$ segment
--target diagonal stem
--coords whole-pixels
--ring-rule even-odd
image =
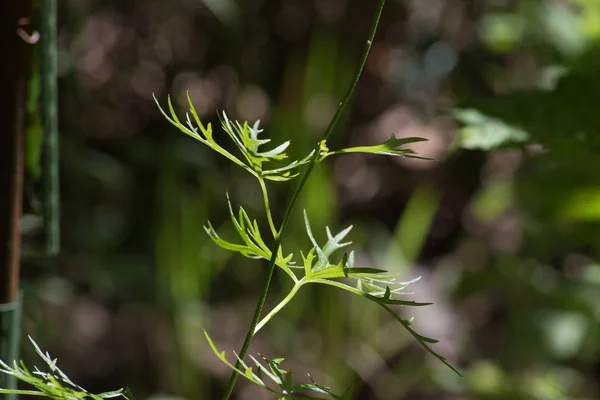
[[[303,279],[295,283],[293,287],[286,297],[263,318],[257,325],[254,331],[254,335],[265,325],[269,322],[272,317],[274,316],[289,303],[301,287],[305,282],[303,277]]]
[[[262,311],[268,292],[275,266],[276,259],[281,245],[282,236],[289,221],[295,205],[304,186],[315,165],[319,162],[320,152],[320,143],[328,139],[347,106],[361,75],[367,60],[385,2],[385,0],[379,0],[377,8],[363,52],[360,64],[356,73],[343,99],[340,103],[334,115],[315,150],[314,155],[301,177],[299,182],[288,202],[285,213],[278,231],[274,236],[274,241],[271,259],[269,261],[268,267],[263,289],[258,301],[256,307],[252,320],[245,339],[239,354],[239,359],[244,359],[247,353],[253,338],[256,328],[259,323]],[[237,371],[233,371],[229,380],[224,394],[221,400],[228,400],[232,393],[239,374]],[[239,360],[236,364],[236,368],[240,369],[241,365]]]

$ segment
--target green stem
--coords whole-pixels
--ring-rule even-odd
[[[311,281],[311,283],[319,283],[332,286],[343,289],[345,290],[361,296],[366,297],[364,292],[351,286],[344,284],[344,283],[326,279],[316,279]]]
[[[254,335],[265,325],[269,322],[269,320],[273,317],[291,301],[300,288],[305,282],[304,278],[295,283],[293,287],[286,297],[270,312],[258,323],[254,331]]]
[[[46,0],[42,2],[41,16],[42,20],[41,27],[41,39],[42,43],[41,62],[42,70],[41,74],[42,88],[41,92],[42,98],[42,113],[44,132],[43,154],[44,160],[44,226],[46,238],[45,249],[47,255],[53,256],[59,253],[60,245],[60,233],[59,194],[59,150],[58,125],[57,52],[57,0]]]
[[[0,389],[0,394],[8,394],[25,395],[34,396],[45,397],[49,397],[48,394],[41,392],[26,390],[10,390]]]
[[[318,159],[321,147],[320,143],[327,140],[333,131],[343,112],[348,104],[350,99],[359,80],[367,60],[375,35],[383,9],[386,0],[379,0],[375,16],[371,26],[371,29],[367,40],[364,47],[360,65],[355,76],[342,101],[339,105],[332,119],[323,136],[317,145],[315,151],[315,159]]]
[[[261,313],[267,296],[271,280],[273,274],[278,251],[281,244],[281,236],[276,233],[274,244],[274,250],[269,261],[269,263],[265,280],[265,284],[258,301],[251,324],[239,354],[239,359],[243,359],[247,353],[253,337],[255,329],[259,322]],[[233,391],[239,373],[235,370],[234,370],[228,382],[225,393],[222,398],[224,400],[228,400]],[[242,366],[240,360],[236,364],[236,369],[240,369]]]
[[[272,216],[269,201],[268,193],[266,185],[264,180],[261,176],[257,176],[260,184],[264,202],[266,214],[271,231],[274,238],[276,237],[278,233],[275,227]]]
[[[240,360],[245,358],[260,319],[261,314],[268,292],[275,266],[276,259],[281,245],[282,235],[289,221],[295,205],[304,186],[309,176],[320,157],[320,144],[323,140],[327,140],[333,131],[348,103],[352,95],[363,70],[371,47],[384,6],[385,0],[379,0],[378,5],[368,38],[365,45],[358,70],[345,95],[330,123],[316,147],[314,155],[301,177],[300,180],[288,202],[285,213],[278,231],[274,236],[274,242],[272,254],[268,265],[267,272],[262,292],[258,300],[254,314],[245,339],[241,349],[238,354]],[[232,393],[239,374],[237,371],[233,371],[229,380],[224,394],[221,400],[228,400]],[[241,366],[239,359],[235,366],[238,370]]]
[[[12,303],[0,303],[0,360],[10,365],[19,359],[19,346],[21,330],[22,310],[22,296],[20,293]],[[17,389],[17,377],[9,374],[0,373],[0,388],[9,392]],[[18,398],[14,392],[12,396],[6,396],[1,398],[8,400],[15,400]]]

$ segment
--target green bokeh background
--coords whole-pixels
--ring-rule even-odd
[[[555,400],[600,398],[600,223],[600,61],[600,2],[593,0],[388,0],[372,52],[352,103],[329,142],[330,148],[381,143],[391,136],[423,136],[430,141],[413,147],[432,162],[350,154],[318,166],[304,190],[285,239],[287,250],[306,249],[308,242],[300,210],[306,209],[315,232],[355,225],[351,235],[360,265],[389,269],[408,279],[421,276],[410,299],[435,302],[432,307],[401,310],[423,334],[441,340],[434,348],[465,373],[463,379],[423,352],[400,326],[366,302],[327,287],[308,287],[256,337],[251,351],[285,359],[300,381],[306,374],[340,392],[352,386],[355,399],[526,399]],[[290,158],[300,158],[313,148],[353,76],[376,3],[362,0],[129,0],[72,0],[61,2],[59,16],[62,252],[55,263],[23,260],[24,331],[57,358],[73,380],[93,392],[128,386],[142,399],[219,399],[229,372],[210,351],[201,331],[206,328],[221,350],[239,350],[267,265],[219,250],[202,229],[208,218],[224,237],[233,233],[227,219],[225,192],[252,215],[261,215],[262,197],[252,178],[169,125],[156,109],[151,93],[163,101],[170,92],[179,111],[184,111],[187,89],[202,119],[218,127],[217,109],[239,120],[260,121],[275,143],[291,139]],[[40,128],[34,105],[29,104],[28,175],[24,229],[25,251],[40,241],[37,226]],[[275,217],[280,219],[292,185],[272,184]],[[272,307],[290,289],[284,275],[277,273],[266,305]],[[235,392],[238,399],[262,399],[266,394],[242,381]],[[30,349],[23,347],[24,360],[34,360]],[[35,76],[29,89],[35,99]]]

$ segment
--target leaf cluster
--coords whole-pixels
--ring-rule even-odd
[[[210,222],[203,228],[213,242],[225,250],[237,252],[248,258],[270,260],[272,253],[270,248],[263,239],[256,219],[251,220],[244,208],[241,206],[237,214],[233,210],[229,196],[227,194],[227,200],[231,221],[236,231],[244,243],[234,243],[221,238]],[[288,274],[292,279],[296,280],[294,275],[290,268],[294,268],[294,264],[291,260],[293,255],[284,256],[280,246],[276,260],[276,265]]]
[[[288,181],[298,176],[298,169],[308,164],[315,155],[314,150],[303,158],[267,170],[263,164],[270,162],[280,162],[288,158],[285,152],[291,142],[287,141],[270,150],[264,150],[260,147],[272,141],[268,139],[262,139],[258,137],[263,131],[260,127],[260,121],[256,121],[253,125],[230,120],[224,111],[221,115],[221,125],[223,130],[234,144],[241,156],[236,156],[217,143],[213,135],[212,125],[202,123],[192,102],[188,91],[187,96],[189,108],[185,115],[185,124],[181,122],[175,111],[170,96],[167,100],[168,114],[161,106],[155,96],[154,99],[160,111],[167,120],[185,134],[199,141],[258,178],[274,181]],[[319,162],[330,156],[347,153],[364,153],[431,160],[432,159],[417,156],[415,151],[411,149],[398,149],[399,146],[428,140],[420,137],[396,138],[393,134],[386,142],[377,145],[352,147],[336,150],[329,150],[325,139],[319,143],[319,151],[315,161]]]
[[[29,339],[33,345],[36,352],[42,359],[48,367],[48,372],[42,371],[35,366],[33,372],[27,368],[23,362],[17,363],[15,360],[12,367],[0,359],[0,373],[4,373],[13,376],[19,380],[32,386],[37,390],[16,390],[0,389],[0,394],[13,394],[45,397],[53,399],[64,400],[82,400],[86,399],[99,400],[117,398],[121,398],[133,400],[133,398],[125,395],[123,389],[97,394],[90,393],[85,389],[75,384],[57,365],[57,359],[52,359],[48,352],[43,352],[33,339],[30,336]]]
[[[155,101],[160,111],[168,121],[184,133],[199,141],[244,169],[256,177],[274,181],[289,181],[298,175],[297,169],[309,162],[314,153],[312,152],[301,160],[296,160],[284,165],[266,170],[263,165],[268,162],[284,161],[288,157],[285,151],[290,146],[290,141],[285,142],[270,150],[263,151],[260,147],[272,141],[268,139],[260,139],[258,135],[264,131],[259,127],[260,121],[251,126],[246,121],[242,124],[237,121],[231,121],[223,111],[221,121],[222,128],[227,134],[241,155],[241,157],[235,156],[217,143],[213,136],[212,125],[209,123],[205,126],[200,119],[191,100],[188,91],[187,96],[190,109],[186,114],[185,125],[180,121],[173,107],[170,96],[168,100],[169,115],[164,111],[155,96]],[[192,117],[196,125],[192,124]]]
[[[407,282],[399,281],[396,275],[381,269],[355,266],[354,251],[344,252],[340,260],[332,260],[334,253],[342,251],[350,245],[351,241],[345,241],[352,228],[348,227],[335,234],[327,226],[326,231],[327,241],[321,245],[316,240],[305,211],[304,216],[306,232],[313,246],[306,252],[301,252],[301,262],[297,263],[293,254],[285,255],[282,244],[281,234],[291,211],[290,205],[279,228],[275,227],[265,181],[288,181],[299,175],[299,167],[306,166],[309,173],[313,166],[330,156],[348,153],[363,153],[418,158],[414,150],[398,147],[426,140],[414,137],[398,139],[393,135],[385,142],[378,145],[353,147],[336,150],[329,150],[326,140],[320,141],[313,151],[300,160],[267,169],[266,163],[283,162],[287,157],[285,151],[291,142],[285,142],[265,152],[260,148],[270,140],[258,137],[262,132],[258,122],[252,125],[230,120],[224,112],[221,118],[222,128],[238,150],[240,157],[235,156],[215,141],[211,125],[205,125],[200,121],[188,94],[189,110],[186,114],[186,125],[180,122],[169,98],[168,103],[169,115],[161,108],[163,114],[169,122],[185,133],[227,158],[256,177],[262,190],[266,215],[273,241],[264,239],[257,219],[251,218],[242,206],[235,212],[228,194],[227,199],[230,218],[239,239],[231,240],[221,237],[209,221],[204,228],[210,239],[222,249],[239,253],[247,258],[267,260],[271,268],[278,267],[294,281],[290,293],[260,320],[260,314],[266,291],[261,298],[248,336],[235,366],[228,362],[223,352],[219,352],[207,334],[208,341],[217,356],[236,373],[270,391],[281,399],[304,398],[295,396],[299,392],[309,390],[325,394],[334,399],[346,398],[334,395],[326,388],[315,384],[295,385],[291,384],[291,373],[280,368],[281,359],[270,360],[263,357],[266,367],[253,357],[252,359],[257,369],[247,366],[243,360],[252,337],[289,303],[303,286],[310,283],[333,286],[364,298],[377,304],[394,318],[430,353],[458,373],[442,356],[434,352],[429,345],[438,341],[419,334],[410,327],[413,319],[404,319],[394,311],[393,306],[424,306],[430,304],[403,300],[397,297],[408,294],[403,290],[419,278]],[[279,389],[273,389],[265,383],[264,376],[275,382]],[[306,172],[294,195],[296,199],[306,177]]]
[[[314,247],[309,251],[308,255],[303,257],[307,282],[319,283],[333,286],[363,297],[377,304],[381,307],[395,319],[430,353],[457,373],[460,373],[446,361],[446,359],[431,349],[428,344],[438,343],[437,340],[419,334],[410,327],[414,318],[403,319],[390,306],[426,306],[433,303],[423,303],[399,299],[395,296],[412,294],[402,291],[409,285],[420,279],[419,277],[409,281],[397,281],[398,276],[381,269],[365,267],[355,267],[355,261],[354,252],[346,253],[338,263],[332,263],[329,259],[334,252],[348,246],[352,242],[341,242],[352,229],[352,225],[335,235],[326,227],[327,241],[323,246],[319,246],[312,233],[308,219],[305,212],[305,224],[308,235]],[[356,281],[356,287],[335,279],[346,278]]]
[[[294,384],[292,380],[293,373],[280,367],[285,358],[269,359],[259,354],[262,361],[257,360],[257,357],[249,356],[255,366],[250,366],[234,353],[241,367],[240,369],[228,361],[224,350],[220,352],[205,330],[206,338],[215,354],[222,362],[237,372],[246,379],[276,395],[278,400],[328,399],[339,400],[349,400],[350,393],[346,392],[342,395],[338,395],[334,393],[327,387],[317,384],[309,375],[310,383]],[[329,397],[306,397],[309,392],[315,393]],[[274,383],[276,387],[271,386],[267,384],[267,379]]]

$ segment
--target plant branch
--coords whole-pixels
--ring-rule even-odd
[[[274,238],[278,235],[277,229],[275,227],[272,216],[269,200],[267,188],[263,177],[258,175],[258,178],[260,185],[263,197],[265,208],[265,210],[267,217],[270,229]]]
[[[42,86],[41,95],[42,113],[44,132],[43,152],[44,162],[44,177],[43,181],[44,187],[44,207],[45,251],[48,256],[56,256],[60,250],[59,166],[59,141],[58,118],[58,95],[57,82],[58,70],[57,54],[58,50],[57,37],[57,0],[42,1],[41,14],[42,18],[41,43],[41,63],[42,69],[41,78]]]
[[[254,331],[254,335],[276,315],[280,311],[289,303],[296,294],[300,288],[305,283],[304,278],[295,283],[293,287],[286,297],[270,312],[258,323]]]
[[[385,0],[379,0],[376,12],[371,27],[368,38],[365,45],[358,70],[343,99],[340,103],[321,140],[315,149],[315,159],[319,159],[319,152],[321,148],[320,143],[327,140],[333,131],[343,112],[347,106],[353,94],[355,88],[359,80],[365,65],[374,39],[385,2]]]
[[[269,261],[269,263],[265,280],[265,284],[258,301],[251,324],[239,354],[239,359],[235,367],[239,370],[242,366],[240,360],[244,359],[247,353],[253,337],[255,329],[259,322],[261,313],[267,296],[271,280],[273,274],[278,251],[281,244],[281,235],[277,233],[273,246],[274,250]],[[233,390],[239,374],[236,370],[234,370],[228,382],[225,393],[222,398],[224,400],[228,400]]]
[[[27,395],[32,396],[46,397],[50,397],[50,396],[42,392],[27,390],[14,390],[0,389],[0,394],[4,393],[5,394]]]
[[[292,196],[288,202],[284,216],[279,229],[275,237],[271,258],[268,267],[263,289],[256,306],[255,312],[244,342],[238,356],[241,360],[246,356],[260,318],[270,285],[279,249],[281,245],[282,235],[289,221],[295,205],[304,186],[308,178],[314,167],[319,160],[321,141],[326,140],[329,138],[353,94],[355,88],[366,63],[384,5],[386,0],[379,0],[368,38],[365,45],[358,70],[345,95],[331,121],[316,147],[315,152],[310,162],[302,175],[298,184]],[[233,390],[239,374],[237,371],[233,371],[227,385],[225,393],[221,399],[228,400]],[[235,364],[238,369],[241,365],[239,361]]]

